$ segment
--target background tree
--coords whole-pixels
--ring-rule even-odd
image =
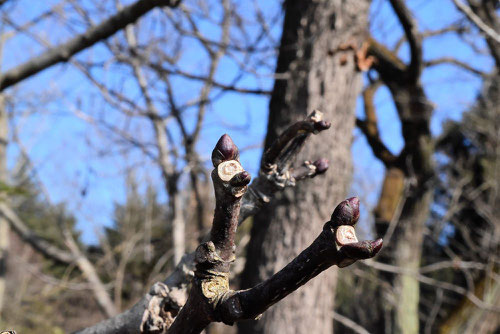
[[[268,149],[282,130],[305,115],[311,108],[319,108],[332,123],[333,129],[311,140],[302,154],[298,155],[299,161],[314,158],[325,158],[332,162],[329,172],[323,177],[299,185],[280,194],[255,217],[247,253],[248,259],[242,277],[242,287],[249,287],[268,277],[292,258],[317,235],[311,222],[325,220],[334,203],[345,197],[351,178],[351,159],[349,151],[352,139],[352,132],[356,97],[361,86],[359,71],[352,55],[353,51],[342,51],[342,44],[348,41],[360,46],[364,36],[368,7],[368,2],[345,3],[326,1],[286,1],[284,5],[285,15],[276,71],[276,75],[285,77],[275,81],[269,107],[269,117],[265,145]],[[258,333],[283,332],[292,327],[298,334],[310,331],[317,333],[332,333],[331,311],[333,306],[337,273],[333,271],[316,279],[307,286],[267,312],[258,321],[240,324],[239,331],[243,333]],[[348,56],[349,61],[341,61]],[[310,311],[303,312],[304,307]]]

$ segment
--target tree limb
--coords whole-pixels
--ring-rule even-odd
[[[46,257],[60,263],[68,265],[74,262],[76,259],[74,255],[55,246],[46,240],[42,238],[29,229],[24,223],[10,207],[4,203],[0,202],[0,213],[9,223],[11,227],[20,237],[23,240],[33,247],[36,250]]]
[[[489,26],[468,6],[464,3],[459,0],[453,0],[453,2],[459,11],[466,15],[468,19],[476,25],[479,29],[482,32],[489,37],[493,39],[496,43],[500,43],[500,35],[494,29]]]
[[[459,67],[476,75],[481,76],[483,77],[487,75],[487,73],[477,69],[470,65],[455,58],[451,57],[441,57],[443,58],[439,58],[427,61],[424,62],[424,67],[428,67],[440,65],[445,64],[451,64]]]
[[[179,0],[138,0],[138,1],[124,8],[114,15],[95,26],[90,28],[85,32],[60,45],[48,50],[40,55],[6,72],[0,76],[0,91],[1,91],[51,66],[61,62],[66,62],[75,54],[114,34],[125,27],[129,24],[134,22],[142,16],[154,8],[160,6],[166,6],[173,7],[177,6],[180,2]]]
[[[137,329],[143,324],[148,323],[151,329],[155,326],[169,326],[171,318],[175,316],[187,297],[187,287],[194,275],[195,263],[194,265],[195,253],[193,252],[184,256],[171,275],[162,282],[157,282],[155,287],[130,309],[114,317],[77,332],[86,334],[95,333],[137,333]],[[325,172],[328,168],[328,162],[324,159],[320,159],[312,163],[308,162],[294,169],[290,168],[283,170],[281,175],[277,170],[267,174],[260,171],[259,176],[249,185],[248,189],[242,197],[238,220],[238,224],[242,223],[245,219],[259,211],[262,206],[269,201],[276,192],[281,191],[286,187],[295,186],[295,181],[314,177]],[[285,135],[289,145],[283,145],[284,139],[281,139],[282,147],[287,151],[287,163],[296,155],[302,146],[305,139],[303,132],[297,131],[293,137],[289,132]],[[232,153],[221,143],[219,153],[214,149],[212,160],[218,164],[229,156],[237,158],[237,152]],[[156,311],[159,302],[162,306],[162,312]],[[323,121],[317,111],[318,122]],[[279,152],[277,156],[283,157],[285,152]],[[301,128],[293,125],[290,127]],[[228,143],[224,139],[222,143]],[[274,161],[279,163],[279,159]]]
[[[231,160],[238,156],[236,147],[225,134],[219,141],[211,158],[215,168],[212,174],[217,201],[211,240],[200,245],[196,251],[196,264],[195,277],[186,303],[168,330],[169,334],[185,333],[194,334],[200,333],[210,322],[223,322],[230,325],[237,321],[256,318],[263,312],[320,273],[333,265],[345,267],[358,260],[370,258],[376,255],[382,246],[382,240],[357,242],[353,226],[359,218],[359,199],[351,198],[340,203],[334,211],[330,220],[324,225],[323,230],[314,242],[285,267],[267,280],[248,290],[233,291],[229,290],[229,263],[234,260],[234,236],[237,226],[240,197],[250,179],[248,173],[243,171],[237,160]],[[229,168],[227,177],[221,172],[237,161],[239,166]]]
[[[410,81],[415,82],[419,78],[422,70],[422,40],[419,34],[417,24],[415,20],[403,0],[389,0],[404,30],[405,34],[410,46],[411,59],[407,71]]]
[[[371,148],[374,155],[389,169],[397,160],[397,156],[393,155],[383,142],[379,134],[376,114],[374,102],[374,96],[381,82],[376,82],[365,88],[362,94],[364,103],[365,120],[356,119],[356,125],[364,134]]]

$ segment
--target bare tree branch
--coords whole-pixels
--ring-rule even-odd
[[[178,0],[139,0],[125,8],[96,26],[92,27],[82,34],[75,37],[67,42],[48,50],[42,54],[4,73],[0,77],[0,91],[1,91],[51,66],[61,62],[66,62],[75,54],[114,34],[139,18],[154,8],[160,6],[167,6],[172,7],[176,6],[181,2]]]
[[[389,0],[404,30],[405,34],[410,46],[411,59],[407,71],[410,80],[414,81],[418,79],[422,70],[422,42],[420,34],[419,35],[417,24],[415,20],[403,0]]]
[[[35,249],[48,258],[63,264],[72,264],[76,259],[74,255],[55,246],[46,240],[42,238],[29,229],[11,208],[4,203],[0,201],[0,213],[9,223],[12,228],[20,237],[23,240],[29,244]]]
[[[333,310],[332,315],[334,320],[338,322],[352,330],[356,333],[361,334],[369,334],[369,332],[364,328],[352,320],[334,311]]]
[[[237,226],[240,198],[245,191],[250,178],[248,173],[244,171],[237,159],[237,148],[226,134],[219,141],[212,155],[212,161],[215,168],[212,173],[217,201],[211,240],[200,245],[196,252],[196,267],[195,274],[188,300],[167,332],[172,334],[184,333],[199,334],[210,322],[223,322],[230,325],[237,321],[256,318],[263,312],[320,273],[333,265],[344,267],[353,263],[357,260],[370,258],[376,255],[382,246],[382,240],[357,242],[353,226],[359,218],[359,199],[353,198],[343,201],[334,211],[330,220],[324,225],[323,230],[313,243],[285,267],[267,280],[247,290],[233,291],[229,290],[229,265],[234,259],[234,236]]]
[[[195,265],[195,252],[185,255],[175,268],[174,272],[161,283],[159,282],[138,302],[130,309],[117,316],[113,317],[95,325],[82,330],[78,333],[136,333],[139,326],[146,324],[151,327],[156,326],[169,326],[173,317],[184,304],[183,300],[187,297],[187,287],[194,275]],[[310,178],[323,173],[328,169],[328,162],[322,158],[312,163],[308,162],[307,166],[300,166],[294,169],[283,169],[280,174],[275,168],[271,173],[260,172],[258,177],[250,184],[241,201],[241,207],[238,219],[238,224],[258,211],[261,207],[267,203],[276,192],[281,191],[286,187],[295,186],[295,180]],[[300,131],[295,131],[293,136],[289,130],[280,140],[283,151],[277,153],[278,159],[272,160],[285,167],[289,165],[290,161],[299,152],[304,140],[308,138],[309,134],[326,129],[320,112],[314,112],[304,122],[311,123],[307,128],[312,130],[305,134]],[[227,158],[237,158],[237,151],[229,152],[227,138],[221,142],[219,153],[214,149],[212,160],[219,164]],[[157,306],[161,304],[162,316],[159,315]],[[291,128],[300,129],[300,126],[292,125]],[[312,115],[316,115],[315,120],[311,122]],[[285,161],[279,160],[286,157]]]
[[[500,35],[492,28],[485,23],[468,5],[464,3],[460,0],[452,0],[458,10],[459,10],[467,16],[469,20],[475,24],[484,34],[493,39],[496,43],[500,43]]]
[[[428,67],[440,65],[445,64],[451,64],[459,67],[476,75],[481,76],[483,77],[487,75],[487,73],[477,69],[470,65],[455,58],[451,57],[441,57],[443,58],[439,58],[427,61],[424,62],[424,67]]]
[[[383,142],[379,134],[378,125],[374,101],[374,97],[377,90],[381,83],[378,81],[365,88],[362,94],[364,103],[365,120],[356,119],[356,126],[362,131],[366,138],[368,143],[370,146],[374,155],[389,169],[394,164],[398,157],[392,154],[392,153]]]

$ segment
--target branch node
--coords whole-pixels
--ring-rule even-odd
[[[160,282],[156,282],[151,288],[149,292],[151,298],[146,309],[144,311],[140,327],[140,333],[164,333],[170,326],[173,322],[180,309],[185,303],[185,297],[184,293],[175,293],[175,291],[169,289],[168,286]]]

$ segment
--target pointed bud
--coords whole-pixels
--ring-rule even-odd
[[[374,241],[365,241],[354,243],[347,244],[341,247],[341,250],[347,257],[358,260],[366,259],[374,257],[380,250],[383,244],[383,240],[380,238]]]
[[[211,156],[212,162],[214,167],[217,167],[221,162],[231,160],[238,160],[239,156],[239,152],[237,147],[234,143],[230,136],[225,133],[219,140],[216,145],[212,153],[212,158]]]
[[[231,186],[237,187],[241,187],[245,186],[249,184],[251,180],[251,176],[247,171],[243,171],[243,172],[236,174],[230,181]]]
[[[359,212],[359,200],[356,196],[351,198],[347,199],[340,203],[335,209],[331,217],[331,221],[333,226],[349,225],[354,225],[358,221],[360,213]]]
[[[318,122],[315,122],[314,125],[314,129],[319,132],[320,131],[326,130],[330,128],[331,124],[331,123],[327,121],[322,120]]]

